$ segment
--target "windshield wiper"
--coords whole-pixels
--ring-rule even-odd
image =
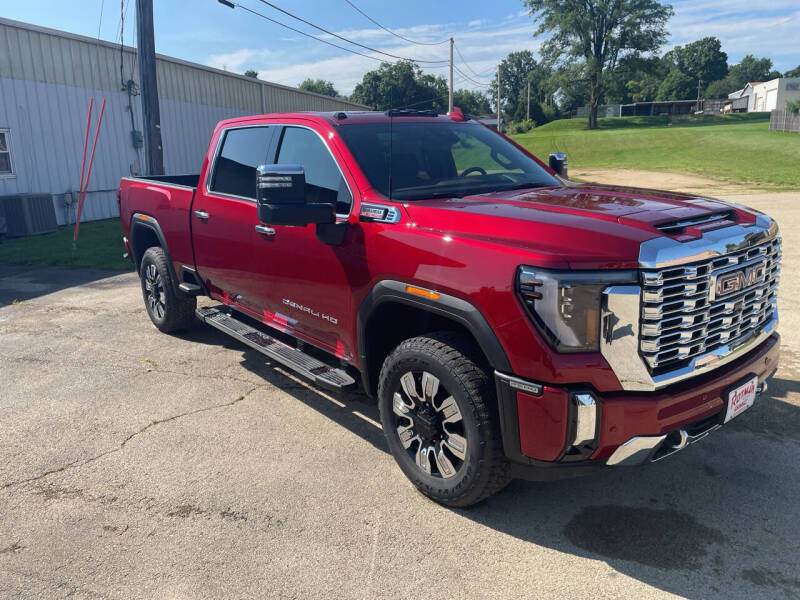
[[[530,182],[517,184],[500,188],[494,191],[508,191],[522,189],[532,189],[544,187],[548,187],[548,184],[543,183],[539,182]]]
[[[437,192],[424,193],[404,198],[402,194],[395,194],[393,198],[395,200],[406,200],[410,201],[431,199],[448,198],[461,198],[468,194],[464,193],[456,192],[439,191]]]

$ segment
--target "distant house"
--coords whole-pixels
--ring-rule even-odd
[[[776,78],[766,82],[749,82],[742,89],[728,95],[730,109],[726,104],[726,111],[741,112],[770,112],[776,109],[784,109],[787,103],[800,99],[800,77]]]

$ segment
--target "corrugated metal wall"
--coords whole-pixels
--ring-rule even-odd
[[[87,111],[90,97],[95,97],[95,120],[103,97],[107,102],[84,213],[87,220],[117,216],[115,193],[120,177],[139,172],[144,152],[133,148],[130,104],[136,128],[141,130],[141,105],[138,95],[129,99],[121,81],[138,80],[135,51],[109,43],[0,18],[0,129],[9,129],[14,173],[11,177],[0,176],[0,194],[49,192],[53,194],[59,224],[74,221],[74,214],[65,208],[64,195],[78,188]],[[221,119],[252,114],[298,110],[364,110],[364,106],[261,81],[158,55],[157,65],[165,171],[169,174],[198,172],[214,125]]]

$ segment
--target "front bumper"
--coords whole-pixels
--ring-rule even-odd
[[[504,448],[516,476],[532,479],[547,479],[567,477],[607,466],[638,464],[662,458],[705,436],[720,425],[726,391],[749,376],[756,375],[762,392],[766,380],[777,369],[780,341],[776,332],[745,355],[714,371],[668,387],[658,392],[626,392],[598,394],[590,390],[570,389],[527,382],[527,389],[518,378],[497,374],[496,378]],[[595,436],[591,443],[573,444],[585,437],[585,419],[579,418],[581,403],[574,400],[589,393],[596,399]]]

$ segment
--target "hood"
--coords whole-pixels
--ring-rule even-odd
[[[696,240],[705,231],[738,223],[755,222],[755,214],[717,200],[675,193],[591,184],[573,184],[567,187],[554,187],[484,194],[459,198],[427,200],[410,202],[405,205],[410,217],[418,227],[455,236],[477,238],[525,248],[558,256],[574,268],[632,268],[638,265],[639,246],[644,241],[660,236],[667,236],[680,241]]]

